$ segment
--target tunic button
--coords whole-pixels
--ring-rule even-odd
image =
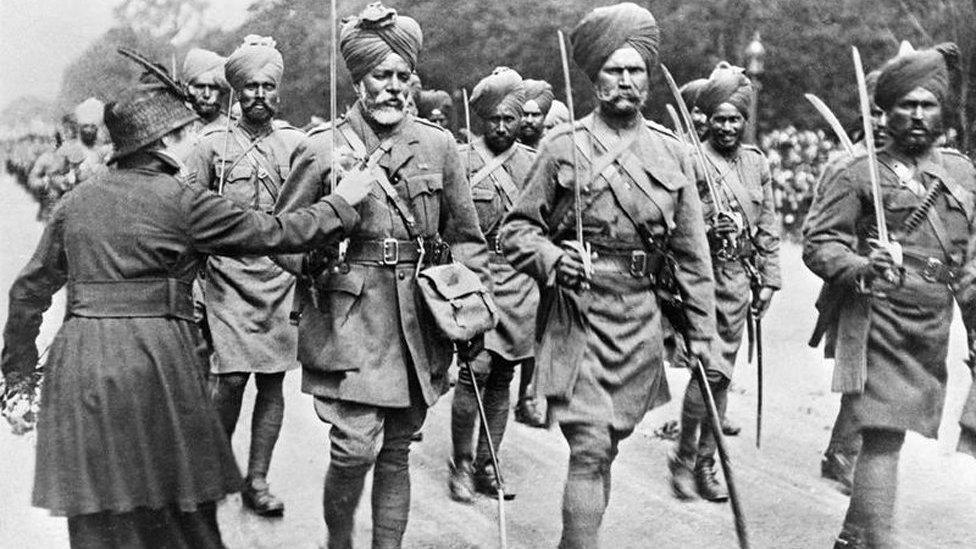
[[[401,272],[399,274],[398,272],[398,277],[401,281],[402,280],[405,278],[405,273]]]

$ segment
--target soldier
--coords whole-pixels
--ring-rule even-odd
[[[307,144],[299,148],[276,209],[286,212],[313,202],[329,192],[334,153],[336,168],[365,162],[375,179],[370,197],[360,207],[361,222],[348,233],[344,253],[315,282],[310,298],[303,305],[299,326],[299,359],[303,367],[302,391],[314,395],[315,411],[330,426],[331,456],[322,494],[329,548],[351,547],[353,521],[368,470],[373,469],[372,510],[374,548],[400,547],[410,508],[409,448],[411,435],[421,428],[429,408],[449,387],[447,371],[452,359],[452,343],[438,332],[428,309],[421,305],[415,274],[449,247],[454,260],[470,267],[490,288],[486,246],[452,135],[438,126],[406,114],[410,75],[416,63],[423,36],[416,21],[376,2],[341,27],[339,46],[359,99],[335,128],[312,134]],[[288,267],[309,277],[321,273],[315,261],[291,260]],[[462,360],[471,360],[480,352],[480,341],[459,343]]]
[[[544,80],[524,80],[525,102],[522,106],[523,113],[518,132],[518,138],[519,142],[533,149],[537,148],[545,133],[545,119],[548,114],[554,100],[554,93],[551,85]]]
[[[522,188],[535,155],[534,150],[516,142],[524,96],[523,80],[516,71],[502,66],[475,85],[470,101],[471,108],[485,123],[486,133],[471,144],[460,146],[459,151],[470,181],[472,195],[482,231],[490,245],[489,264],[493,281],[493,295],[500,317],[498,326],[486,335],[485,348],[471,363],[475,376],[473,381],[467,368],[461,368],[452,403],[452,424],[453,458],[449,483],[451,497],[457,501],[471,502],[475,491],[495,497],[498,488],[485,435],[486,430],[497,450],[501,444],[508,418],[510,398],[509,390],[516,366],[532,367],[535,313],[539,295],[534,280],[514,270],[500,253],[498,239],[502,218],[509,211]],[[472,453],[472,440],[479,415],[472,383],[481,387],[488,424],[480,426],[476,452]]]
[[[699,78],[688,82],[681,86],[680,91],[682,99],[686,105],[691,115],[692,121],[699,139],[704,140],[708,130],[709,124],[708,118],[697,105],[697,101],[698,95],[702,88],[709,80],[705,78]]]
[[[770,171],[764,155],[758,148],[741,142],[753,94],[753,87],[741,69],[724,63],[719,65],[699,91],[695,104],[708,119],[707,142],[703,144],[707,168],[711,173],[719,205],[714,204],[709,190],[704,186],[700,190],[711,249],[715,289],[717,335],[713,360],[707,372],[719,413],[724,419],[729,385],[736,357],[750,312],[757,320],[762,318],[774,293],[780,286],[778,217],[776,213]],[[698,384],[691,379],[685,391],[681,420],[681,434],[675,451],[668,460],[675,495],[683,499],[695,497],[695,492],[708,501],[724,501],[729,497],[726,489],[715,476],[716,442]],[[738,433],[724,425],[722,431],[731,434]]]
[[[550,418],[558,422],[571,450],[562,506],[563,528],[560,548],[597,547],[599,526],[610,496],[610,470],[620,441],[629,436],[647,411],[670,400],[664,369],[660,306],[655,292],[666,253],[675,259],[674,278],[687,307],[691,353],[708,364],[710,342],[714,333],[714,290],[711,265],[692,161],[686,147],[668,130],[643,118],[640,112],[649,95],[649,75],[658,62],[659,28],[650,12],[629,2],[590,11],[571,33],[574,61],[591,79],[599,102],[595,111],[580,121],[554,129],[543,143],[522,194],[504,222],[501,245],[513,267],[532,276],[541,287],[536,357],[538,390],[548,398]],[[581,185],[583,238],[593,253],[591,266],[583,259],[587,249],[574,236],[574,185]],[[572,135],[575,131],[579,173],[594,174],[585,181],[575,181]]]
[[[284,407],[282,385],[286,371],[296,367],[297,333],[288,321],[294,296],[295,278],[266,256],[242,256],[238,257],[213,257],[208,260],[202,287],[213,351],[211,366],[211,392],[228,437],[232,437],[239,416],[246,385],[253,372],[257,391],[252,419],[248,472],[242,492],[243,504],[261,516],[278,516],[284,512],[284,504],[268,490],[267,476],[274,447],[281,429]],[[211,125],[186,161],[186,171],[199,186],[219,192],[244,207],[267,212],[272,211],[288,172],[291,155],[306,136],[291,126],[276,126],[272,122],[280,104],[279,88],[283,71],[282,58],[272,39],[249,35],[241,46],[227,59],[224,69],[228,80],[241,101],[242,117],[231,126],[229,136],[225,126]]]
[[[42,194],[41,210],[37,216],[41,219],[45,219],[61,197],[81,182],[104,170],[110,148],[99,144],[99,128],[102,123],[104,104],[96,98],[89,98],[77,106],[73,113],[73,121],[77,130],[77,136],[63,142],[53,155],[33,165],[27,182],[31,188],[43,189]]]
[[[854,464],[861,445],[860,433],[850,409],[851,399],[842,397],[838,413],[831,431],[830,439],[821,462],[821,476],[840,483],[841,492],[849,495],[853,481]],[[823,338],[825,358],[833,360],[835,356],[839,302],[844,299],[845,289],[824,284],[816,304],[819,314],[817,323],[809,343],[815,348]],[[876,70],[866,74],[866,84],[871,101],[872,137],[877,151],[885,146],[887,139],[885,112],[872,99],[880,71]],[[846,166],[852,156],[864,155],[866,151],[863,130],[850,131],[854,147],[853,154],[841,153],[828,160],[819,179],[814,194],[820,193],[823,183],[830,180],[837,170]],[[815,197],[804,221],[804,230],[819,214],[815,207],[821,204]]]
[[[200,133],[208,131],[212,125],[225,129],[227,124],[226,115],[222,111],[221,92],[229,87],[224,75],[225,58],[211,51],[199,48],[192,48],[186,55],[183,66],[183,76],[186,80],[188,92],[192,99],[192,105],[195,111],[201,118],[204,126]]]
[[[943,130],[943,106],[949,94],[950,67],[955,65],[958,50],[953,43],[898,56],[882,67],[874,96],[877,105],[886,111],[890,141],[876,157],[887,225],[896,244],[884,244],[874,238],[876,226],[868,156],[858,156],[836,171],[817,197],[817,215],[808,222],[804,236],[804,263],[827,283],[846,288],[840,308],[833,390],[843,393],[861,433],[862,447],[855,465],[851,498],[842,530],[835,547],[893,547],[892,530],[899,454],[907,429],[936,438],[944,404],[949,331],[952,318],[953,284],[958,267],[967,261],[967,241],[972,237],[976,172],[971,162],[958,152],[934,148],[934,143]],[[972,326],[972,287],[959,281],[960,303],[967,326]]]

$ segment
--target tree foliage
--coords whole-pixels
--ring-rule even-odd
[[[962,48],[959,109],[949,119],[969,135],[976,99],[971,80],[976,69],[973,57],[976,47],[976,0],[634,0],[650,8],[662,28],[661,58],[680,82],[707,75],[720,59],[744,66],[743,49],[758,30],[767,51],[758,116],[760,127],[826,127],[801,96],[806,92],[818,94],[846,124],[856,122],[857,106],[850,46],[857,45],[869,70],[895,54],[902,39],[920,48],[951,39]],[[207,0],[126,0],[117,12],[118,24],[78,57],[64,75],[60,104],[65,108],[91,95],[108,98],[133,78],[135,70],[113,52],[118,45],[136,47],[168,65],[174,55],[179,62],[191,46],[207,47],[226,55],[236,47],[244,35],[253,33],[274,36],[286,62],[282,89],[283,115],[298,125],[305,123],[312,114],[327,115],[330,31],[328,3],[320,0],[274,0],[254,3],[244,24],[231,32],[200,28],[198,15],[206,8]],[[490,2],[447,0],[387,0],[387,4],[419,20],[425,33],[418,71],[426,87],[449,90],[469,89],[497,65],[511,66],[527,77],[542,78],[553,84],[559,98],[565,97],[556,29],[569,30],[594,4],[587,0],[497,0]],[[571,70],[578,115],[593,108],[591,85],[578,69]],[[665,121],[664,104],[672,100],[656,70],[648,116]],[[354,99],[351,83],[340,58],[337,83],[339,105],[347,105]],[[340,0],[339,18],[354,15],[371,0]],[[185,26],[193,24],[196,37],[187,42]]]

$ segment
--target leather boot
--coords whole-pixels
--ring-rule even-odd
[[[474,485],[477,492],[490,497],[497,499],[499,484],[495,474],[493,465],[489,463],[478,469],[474,474]],[[506,489],[504,495],[505,500],[512,500],[516,497],[514,493],[510,492]]]
[[[449,484],[450,496],[455,501],[466,503],[472,502],[474,498],[474,483],[472,475],[472,465],[470,461],[462,460],[455,463],[449,461],[449,471],[450,469]]]
[[[695,466],[695,477],[698,493],[704,499],[714,502],[723,502],[728,500],[728,493],[725,487],[716,477],[714,458],[699,458]]]
[[[678,499],[685,500],[697,499],[695,476],[687,460],[681,458],[675,450],[671,449],[668,453],[667,460],[669,470],[671,474],[671,486],[673,493]]]
[[[841,492],[846,495],[850,495],[853,487],[853,480],[855,459],[845,454],[837,452],[833,452],[825,454],[821,462],[821,477],[841,483]]]
[[[262,477],[246,478],[241,492],[243,505],[251,510],[260,516],[271,517],[279,517],[283,515],[284,511],[284,503],[271,493],[270,494],[268,482]]]
[[[724,416],[721,419],[721,429],[723,434],[727,436],[737,436],[741,431],[741,427],[733,423]]]

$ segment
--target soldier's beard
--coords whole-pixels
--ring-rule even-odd
[[[359,99],[363,106],[365,114],[377,124],[383,126],[393,126],[401,122],[406,117],[406,107],[408,103],[408,95],[406,91],[394,95],[385,91],[380,91],[374,96],[370,95],[361,83],[357,90]]]

